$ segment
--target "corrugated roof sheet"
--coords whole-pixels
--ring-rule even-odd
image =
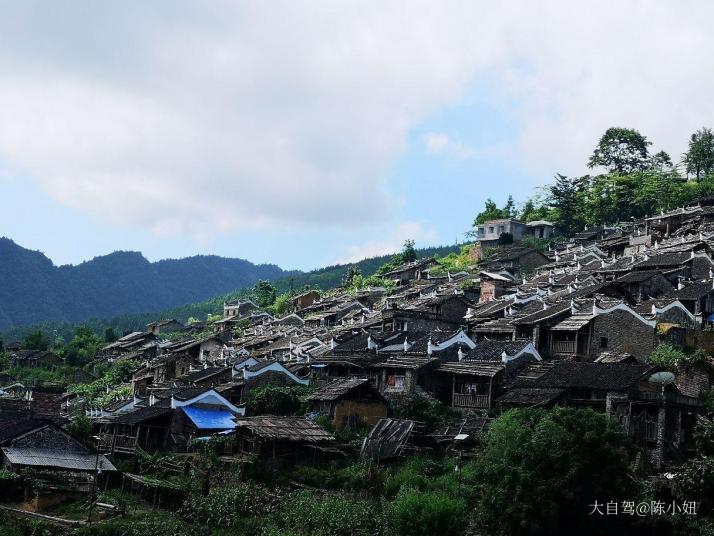
[[[94,471],[97,463],[97,459],[96,454],[86,453],[74,453],[53,449],[49,449],[14,447],[2,447],[3,453],[11,464],[17,465],[60,468],[64,469],[86,471]],[[99,455],[99,466],[102,471],[116,471],[116,469],[110,461],[103,455]]]

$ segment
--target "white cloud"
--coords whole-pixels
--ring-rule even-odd
[[[370,241],[360,244],[346,246],[344,256],[336,262],[340,264],[355,262],[371,257],[392,254],[396,253],[402,249],[405,240],[410,239],[415,240],[417,248],[421,243],[436,240],[436,234],[433,230],[425,229],[420,222],[407,221],[395,225],[392,230],[385,233],[386,237],[383,239]]]
[[[676,157],[683,149],[690,132],[705,124],[714,125],[714,106],[709,89],[714,82],[709,52],[714,44],[710,28],[714,7],[710,2],[537,2],[509,3],[441,2],[365,3],[299,2],[64,2],[60,5],[29,1],[4,3],[0,23],[0,156],[13,168],[28,171],[55,199],[116,224],[196,236],[237,229],[314,225],[363,226],[363,207],[370,206],[370,223],[391,218],[389,197],[381,181],[389,167],[403,151],[409,130],[447,105],[455,105],[477,80],[521,128],[511,149],[524,166],[548,173],[580,171],[597,137],[611,124],[636,127]],[[428,151],[468,159],[481,153],[455,141],[446,133],[435,133],[424,139]]]
[[[433,154],[437,154],[442,152],[446,149],[450,142],[449,138],[446,134],[442,133],[433,132],[429,132],[423,136],[423,139],[427,152]]]

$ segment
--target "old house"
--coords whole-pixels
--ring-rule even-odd
[[[259,309],[259,306],[249,299],[247,300],[237,300],[224,303],[223,310],[223,318],[234,317],[242,318],[247,316],[252,312]]]
[[[464,410],[487,410],[493,408],[495,398],[500,394],[502,385],[513,378],[524,366],[541,361],[541,357],[530,340],[520,340],[503,342],[493,341],[482,341],[467,351],[459,351],[456,361],[442,361],[434,370],[438,382],[432,380],[430,389],[441,401],[455,409]]]
[[[629,272],[616,280],[615,284],[620,286],[631,296],[634,301],[639,302],[651,298],[657,298],[673,291],[675,287],[659,270],[642,270]]]
[[[214,389],[195,387],[188,388],[184,387],[151,394],[146,405],[106,417],[98,419],[100,430],[100,444],[102,451],[112,454],[133,454],[138,447],[148,452],[167,450],[184,451],[195,438],[234,429],[233,417],[244,414],[243,409],[232,404]]]
[[[532,236],[537,239],[547,240],[553,237],[555,233],[555,227],[553,223],[545,220],[537,220],[535,221],[531,221],[526,224],[527,230],[527,234]]]
[[[252,455],[273,466],[280,464],[298,465],[306,462],[315,464],[321,460],[325,459],[330,451],[329,446],[335,439],[332,435],[312,422],[302,417],[288,417],[263,416],[240,418],[236,420],[235,442],[239,452]]]
[[[10,361],[11,367],[28,368],[35,368],[40,367],[49,368],[53,368],[62,364],[63,362],[53,351],[31,350],[20,350],[10,354]]]
[[[594,361],[602,352],[629,353],[643,363],[655,349],[657,342],[655,328],[657,321],[643,316],[624,303],[614,303],[600,302],[588,306],[549,328],[549,336],[550,340],[549,353],[585,361]]]
[[[105,456],[94,452],[77,439],[50,420],[29,418],[25,415],[3,413],[0,417],[0,445],[3,469],[16,472],[21,471],[36,471],[50,476],[33,480],[26,490],[26,498],[30,500],[29,507],[35,511],[66,499],[68,494],[88,491],[94,478],[95,472],[104,472],[117,470]]]
[[[551,262],[545,255],[536,249],[532,248],[513,245],[500,248],[494,251],[494,253],[481,261],[480,267],[484,270],[491,272],[507,271],[514,276],[519,277],[524,274],[532,274],[539,268]]]
[[[508,289],[514,287],[515,283],[512,277],[494,272],[489,272],[483,271],[480,275],[480,294],[479,303],[483,303],[492,301],[502,297],[506,293]]]
[[[365,424],[374,425],[379,418],[387,416],[387,404],[385,399],[371,383],[368,378],[346,378],[332,381],[311,394],[307,399],[312,410],[319,412],[329,417],[335,429],[351,428]]]
[[[514,242],[519,241],[528,231],[527,225],[520,221],[513,219],[499,219],[497,220],[490,220],[475,226],[474,231],[476,240],[480,245],[481,249],[498,246],[501,235],[508,234],[512,236]]]
[[[471,303],[462,294],[450,293],[434,293],[412,301],[406,305],[399,305],[395,304],[391,307],[382,311],[381,331],[405,331],[428,332],[434,330],[451,331],[464,323],[464,317]]]
[[[299,311],[313,304],[320,299],[320,295],[319,291],[315,290],[309,290],[298,295],[292,298],[291,302],[292,304],[293,311]]]
[[[403,264],[392,270],[383,274],[382,277],[394,282],[395,286],[401,286],[407,284],[412,281],[419,280],[427,276],[427,270],[437,264],[435,258],[430,257],[415,260],[415,261]]]
[[[157,335],[175,332],[183,329],[184,325],[174,319],[165,319],[152,322],[146,325],[147,332]]]

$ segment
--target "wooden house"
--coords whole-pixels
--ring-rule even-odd
[[[373,385],[368,378],[346,378],[333,381],[323,386],[309,396],[307,400],[313,410],[328,416],[336,430],[357,426],[363,424],[374,425],[378,419],[387,415],[387,403],[385,399]]]
[[[325,454],[331,452],[329,446],[335,439],[332,435],[312,422],[302,417],[255,416],[257,417],[240,418],[236,420],[235,440],[237,448],[242,453],[252,455],[274,466],[278,464],[300,464],[306,462],[316,463],[326,458]]]

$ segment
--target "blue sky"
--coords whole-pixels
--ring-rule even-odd
[[[462,243],[473,218],[489,196],[503,204],[509,192],[524,201],[533,191],[533,185],[548,181],[547,177],[532,176],[519,166],[510,165],[503,149],[517,134],[517,125],[503,118],[492,104],[473,94],[457,105],[444,108],[409,131],[404,152],[398,156],[383,177],[384,188],[395,200],[394,211],[386,222],[352,231],[338,227],[316,228],[298,230],[287,227],[266,231],[235,232],[221,233],[198,240],[181,236],[158,236],[151,232],[106,223],[101,219],[57,202],[40,188],[31,176],[20,173],[6,174],[2,187],[6,206],[0,215],[3,232],[25,247],[41,250],[57,264],[73,264],[116,250],[138,250],[151,260],[209,254],[246,258],[254,262],[271,262],[287,268],[310,269],[356,257],[344,248],[346,244],[361,244],[365,236],[379,243],[376,250],[365,249],[365,254],[379,253],[378,248],[389,248],[385,242],[397,247],[403,239],[414,236],[420,246]],[[464,151],[484,152],[482,154],[454,153],[450,148],[438,153],[429,152],[424,137],[436,132],[445,134]],[[399,231],[403,221],[419,224]],[[369,207],[365,207],[365,218],[369,224]]]
[[[321,2],[253,2],[160,0],[148,3],[66,1],[58,11],[39,0],[0,3],[0,232],[26,247],[43,251],[57,264],[76,263],[117,250],[138,250],[151,260],[210,253],[304,269],[396,251],[407,237],[424,246],[459,241],[488,196],[502,204],[510,193],[521,203],[556,173],[585,173],[584,163],[600,135],[612,125],[637,128],[676,159],[694,129],[714,125],[714,106],[709,89],[714,83],[708,51],[714,49],[714,37],[707,23],[714,15],[711,2],[668,3],[598,1],[573,4],[560,0],[499,4],[484,2]]]

